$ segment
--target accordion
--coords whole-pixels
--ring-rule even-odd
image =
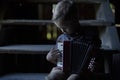
[[[60,58],[61,56],[60,61],[58,58],[58,62],[57,66],[59,66],[63,68],[63,72],[67,73],[65,74],[77,73],[81,73],[85,65],[90,59],[89,59],[91,55],[91,51],[93,47],[93,45],[91,44],[92,43],[86,40],[74,40],[76,41],[72,40],[74,41],[64,41],[63,43],[59,42],[61,43],[58,43],[58,48],[61,52]]]

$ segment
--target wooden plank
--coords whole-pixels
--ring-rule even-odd
[[[54,45],[9,45],[7,46],[1,46],[0,49],[0,54],[6,53],[9,54],[13,53],[18,54],[44,54],[48,52]]]
[[[100,3],[105,1],[107,0],[74,0],[79,3],[79,2],[92,3]],[[45,3],[49,3],[50,2],[55,3],[59,1],[60,0],[26,0],[32,2]]]
[[[42,25],[53,24],[53,21],[51,20],[0,20],[0,24],[5,25]],[[113,22],[109,22],[102,20],[80,20],[80,24],[84,26],[110,26],[115,24]]]
[[[107,26],[114,25],[114,23],[112,22],[101,20],[80,20],[80,24],[84,26]]]
[[[10,2],[10,1],[19,2],[26,2],[39,3],[56,3],[61,0],[8,0]],[[105,1],[107,0],[75,0],[75,2],[79,3],[79,2],[92,3],[100,3]],[[4,1],[8,1],[6,0],[4,0]]]
[[[43,25],[50,24],[54,23],[50,20],[2,20],[1,22],[0,20],[0,24],[9,25],[11,24],[14,25],[12,24],[17,25]]]

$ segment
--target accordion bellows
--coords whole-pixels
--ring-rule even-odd
[[[93,48],[93,44],[92,44],[88,41],[83,39],[83,40],[64,41],[63,50],[63,70],[64,72],[69,74],[70,72],[70,74],[73,73],[81,73],[83,69],[87,63],[89,64],[91,54],[92,56],[91,52]]]

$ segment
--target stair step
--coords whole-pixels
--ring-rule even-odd
[[[24,1],[35,3],[56,3],[60,0],[26,0]],[[74,0],[78,3],[80,2],[89,3],[100,3],[105,1],[107,0]],[[15,0],[13,1],[20,2],[20,0],[19,0]]]
[[[4,76],[0,78],[0,80],[45,80],[45,77],[49,74],[47,73],[17,73],[15,74],[9,74]]]
[[[105,0],[76,0],[74,1],[79,2],[92,3],[101,3],[107,1]]]
[[[49,20],[2,20],[1,19],[0,24],[7,25],[11,25],[9,24],[14,25],[40,25],[53,24],[53,21]],[[80,24],[84,26],[109,26],[114,25],[114,22],[107,21],[101,20],[80,20]]]

